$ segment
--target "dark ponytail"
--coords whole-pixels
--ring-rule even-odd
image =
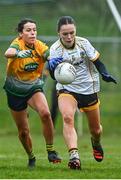
[[[75,22],[74,19],[70,16],[64,16],[60,17],[57,23],[57,31],[59,32],[62,25],[70,24],[74,24],[75,26]]]

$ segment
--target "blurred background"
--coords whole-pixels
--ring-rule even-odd
[[[70,15],[75,19],[77,27],[77,35],[87,38],[96,48],[101,54],[101,59],[107,67],[108,71],[117,79],[118,83],[117,85],[111,83],[107,83],[101,80],[101,92],[99,93],[101,104],[101,116],[102,124],[104,128],[104,135],[121,134],[121,36],[120,38],[121,33],[119,28],[113,16],[106,0],[40,0],[0,0],[0,65],[0,121],[0,135],[6,135],[13,134],[17,132],[15,125],[9,111],[6,100],[6,96],[4,91],[3,86],[5,78],[6,64],[7,61],[4,56],[4,52],[8,47],[13,38],[17,35],[15,30],[19,21],[24,18],[30,18],[34,19],[37,23],[38,31],[38,38],[48,44],[49,46],[57,39],[56,24],[59,17],[65,15]],[[32,133],[40,133],[40,128],[41,124],[38,116],[33,110],[29,109],[30,117],[30,126]],[[84,114],[82,114],[76,118],[75,122],[77,127],[80,134],[88,134],[88,128],[86,118]],[[49,77],[46,82],[44,88],[47,99],[50,107],[51,105],[51,93],[53,85],[53,80]],[[62,120],[59,112],[57,116],[56,128],[56,134],[62,134]],[[121,13],[121,0],[114,0],[116,6]]]

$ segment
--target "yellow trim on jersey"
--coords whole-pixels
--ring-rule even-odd
[[[93,59],[90,60],[93,61],[93,62],[99,58],[100,54],[98,51],[97,54],[95,58]]]
[[[32,57],[24,58],[23,59],[15,57],[13,58],[8,58],[7,71],[7,75],[9,76],[13,76],[20,80],[25,81],[32,81],[36,79],[42,75],[42,73],[45,61],[47,60],[43,58],[48,50],[48,46],[47,46],[42,42],[38,40],[35,41],[34,48],[32,49],[28,47],[22,39],[18,38],[17,38],[11,43],[10,47],[19,47],[19,50],[29,50],[31,49],[32,53]]]
[[[94,110],[98,108],[100,104],[100,103],[99,99],[97,103],[93,105],[88,107],[80,108],[81,113],[82,112],[86,112]]]

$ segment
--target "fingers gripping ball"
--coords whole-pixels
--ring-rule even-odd
[[[63,59],[62,57],[57,57],[59,58],[53,58],[48,61],[49,67],[50,70],[53,71],[54,71],[58,64],[61,63],[62,63]]]
[[[56,81],[62,84],[69,84],[73,82],[75,80],[76,76],[76,71],[75,67],[71,64],[66,62],[63,62],[59,64],[56,68],[54,72],[55,79],[58,80]]]

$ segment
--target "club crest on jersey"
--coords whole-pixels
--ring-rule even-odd
[[[80,56],[83,60],[85,57],[85,52],[83,51],[80,52]]]

